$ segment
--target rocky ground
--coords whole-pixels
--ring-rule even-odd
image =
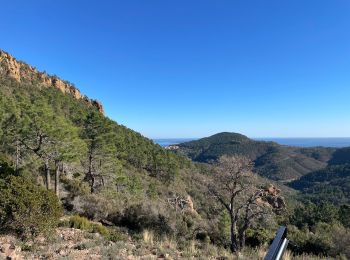
[[[184,250],[180,251],[174,241],[166,240],[159,242],[154,241],[151,235],[147,233],[139,240],[133,239],[129,236],[120,241],[114,242],[108,241],[97,233],[91,233],[77,229],[64,227],[66,228],[57,228],[53,234],[48,238],[39,237],[34,241],[24,243],[13,236],[0,236],[0,260],[19,260],[30,259],[28,260],[55,259],[65,260],[72,259],[82,260],[109,259],[122,259],[131,260],[142,259],[146,260],[157,259],[207,259],[228,260],[232,259],[249,260],[256,260],[263,259],[266,253],[266,249],[260,249],[244,253],[237,257],[209,245],[204,248],[200,248],[197,244],[193,244]],[[311,260],[332,259],[330,258],[323,258],[307,255],[293,257],[288,251],[283,258],[286,260]]]
[[[153,245],[152,240],[147,243],[139,243],[129,238],[125,241],[112,242],[105,240],[100,234],[86,232],[78,229],[68,228],[57,228],[55,234],[52,234],[50,238],[46,239],[42,237],[37,238],[34,242],[28,242],[24,243],[12,236],[4,236],[0,237],[0,259],[79,259],[83,260],[88,259],[176,259],[185,258],[182,252],[175,250],[171,242],[164,242],[160,245]]]

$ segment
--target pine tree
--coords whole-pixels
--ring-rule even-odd
[[[56,173],[55,184],[56,182],[55,189],[58,194],[59,169],[60,163],[74,159],[85,150],[85,144],[79,139],[78,130],[66,119],[54,113],[54,112],[42,98],[33,104],[28,104],[21,112],[21,114],[17,121],[17,129],[19,129],[19,140],[21,145],[28,151],[33,153],[43,162],[45,171],[46,186],[47,190],[51,188],[51,167],[54,163]]]
[[[111,126],[99,113],[92,111],[87,116],[84,122],[84,127],[82,135],[87,144],[87,151],[86,158],[84,161],[85,175],[85,179],[89,184],[91,193],[95,192],[97,187],[104,186],[106,185],[106,180],[110,178],[117,178],[116,173],[121,170],[121,165],[116,155],[117,151],[115,143],[116,133],[112,131]]]

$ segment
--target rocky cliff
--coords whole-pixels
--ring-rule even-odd
[[[56,76],[52,76],[47,74],[48,73],[38,71],[35,67],[29,65],[23,62],[19,61],[9,54],[4,51],[0,50],[0,77],[9,77],[19,82],[24,81],[29,81],[37,83],[40,87],[53,87],[58,89],[62,92],[71,96],[76,99],[82,99],[87,102],[88,106],[94,106],[100,112],[104,114],[103,106],[99,101],[91,99],[81,94],[81,92],[69,82],[62,80]]]

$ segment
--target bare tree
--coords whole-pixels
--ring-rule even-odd
[[[230,218],[230,248],[232,252],[238,252],[245,246],[246,232],[251,226],[254,220],[270,213],[273,206],[269,203],[270,199],[267,197],[276,195],[271,194],[265,189],[256,187],[256,176],[253,172],[253,163],[248,159],[238,155],[236,156],[224,156],[220,158],[214,170],[213,181],[208,184],[208,190],[211,195],[214,196],[227,212]]]

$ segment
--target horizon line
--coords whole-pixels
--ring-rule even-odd
[[[304,136],[300,137],[251,137],[247,136],[248,138],[255,139],[328,139],[332,139],[349,138],[350,140],[350,136],[338,136],[340,137],[334,136],[322,136],[316,137],[318,136],[308,137]],[[212,136],[211,134],[210,136],[198,137],[156,137],[158,138],[149,137],[147,138],[154,140],[169,139],[167,140],[174,139],[200,139]]]

